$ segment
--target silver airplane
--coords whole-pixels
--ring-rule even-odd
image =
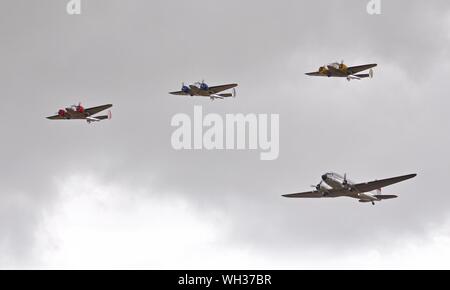
[[[397,195],[385,195],[381,194],[381,188],[389,186],[415,177],[418,174],[412,174],[368,182],[359,183],[355,183],[347,179],[346,174],[342,176],[336,173],[327,173],[321,176],[321,182],[315,186],[311,186],[316,189],[308,192],[288,194],[282,196],[289,198],[325,198],[348,197],[358,199],[359,202],[366,203],[371,202],[374,206],[376,201],[380,201],[390,199],[397,198]]]

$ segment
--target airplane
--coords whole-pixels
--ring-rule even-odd
[[[170,94],[175,95],[185,95],[196,96],[209,97],[212,101],[216,99],[223,99],[229,97],[236,97],[236,92],[234,88],[238,86],[237,84],[229,84],[217,86],[209,87],[203,80],[202,82],[198,82],[194,84],[186,86],[183,82],[182,85],[181,91],[174,92],[170,92]],[[230,89],[233,89],[232,93],[220,93]]]
[[[321,66],[317,72],[306,73],[306,75],[311,76],[335,77],[344,77],[349,81],[353,79],[360,80],[364,78],[373,78],[373,72],[372,68],[377,66],[377,64],[369,64],[349,67],[342,62],[340,63],[332,63],[327,65]],[[369,73],[360,74],[360,72],[367,71],[365,70],[369,70]]]
[[[381,188],[388,186],[416,177],[418,174],[412,174],[368,182],[359,183],[355,183],[347,179],[347,175],[342,176],[336,173],[327,173],[321,176],[321,182],[315,186],[311,186],[316,189],[308,192],[288,194],[282,196],[289,198],[325,198],[348,197],[354,198],[359,200],[359,202],[366,203],[371,202],[374,206],[376,202],[389,199],[397,198],[397,195],[381,195]]]
[[[73,105],[64,109],[60,109],[57,114],[53,116],[47,117],[47,119],[54,120],[85,120],[89,123],[94,122],[98,122],[107,119],[111,119],[112,116],[109,110],[107,115],[93,116],[93,115],[110,108],[114,105],[109,104],[90,108],[84,108],[80,103],[77,105]]]

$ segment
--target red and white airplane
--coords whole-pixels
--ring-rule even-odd
[[[89,123],[94,122],[98,122],[107,119],[111,119],[111,113],[112,112],[108,111],[107,115],[94,116],[94,115],[110,108],[114,105],[110,104],[89,108],[85,108],[80,104],[68,107],[64,109],[60,109],[57,114],[53,116],[47,117],[47,119],[54,120],[85,120]]]

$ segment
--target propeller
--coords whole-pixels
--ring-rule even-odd
[[[344,60],[341,60],[341,62],[339,66],[339,69],[342,70],[346,69],[346,67],[344,63]]]
[[[315,188],[318,192],[320,189],[323,181],[320,181],[320,183],[316,185],[311,185],[312,188]]]
[[[344,175],[343,185],[345,186],[348,185],[347,176],[346,172]]]
[[[82,113],[84,113],[84,107],[83,107],[81,102],[80,101],[76,107],[75,105],[77,112]]]
[[[315,185],[311,185],[311,187],[316,189],[319,192],[321,192],[323,197],[329,196],[328,195],[329,193],[328,192],[325,188],[325,190],[321,190],[321,186],[323,182],[322,180],[318,185],[314,186]]]
[[[209,88],[209,87],[205,82],[203,78],[201,82],[199,82],[199,84],[200,88],[204,90],[208,90]]]

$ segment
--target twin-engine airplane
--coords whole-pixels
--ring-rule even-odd
[[[397,195],[381,195],[381,188],[395,184],[412,178],[416,177],[416,174],[412,174],[380,180],[370,181],[372,182],[356,183],[352,182],[346,178],[346,174],[342,176],[336,173],[327,173],[322,176],[322,180],[318,185],[312,186],[315,190],[307,192],[282,195],[285,197],[292,198],[324,198],[347,197],[355,198],[364,203],[371,202],[374,206],[376,201],[381,201],[383,200],[397,198]],[[375,194],[371,192],[375,190]]]
[[[183,82],[181,90],[182,91],[172,92],[169,93],[173,95],[177,95],[196,96],[209,97],[212,101],[216,99],[223,99],[229,97],[236,97],[236,92],[234,88],[238,86],[237,84],[229,84],[217,86],[209,87],[203,80],[202,82],[198,82],[194,84],[187,86]],[[232,93],[220,93],[230,89],[233,89]]]
[[[98,122],[107,119],[111,119],[111,113],[109,110],[107,115],[95,116],[94,115],[100,112],[108,109],[113,106],[110,104],[89,108],[84,108],[81,104],[71,106],[64,109],[60,109],[57,114],[53,116],[47,117],[47,119],[54,120],[85,120],[89,123],[94,122]]]
[[[341,77],[345,78],[349,81],[353,79],[360,80],[364,78],[373,78],[373,72],[372,68],[377,66],[377,64],[369,64],[350,67],[346,66],[343,61],[340,63],[334,63],[322,66],[317,72],[306,73],[306,75],[311,76],[335,77]],[[359,74],[361,72],[365,71],[369,69],[369,73]]]

